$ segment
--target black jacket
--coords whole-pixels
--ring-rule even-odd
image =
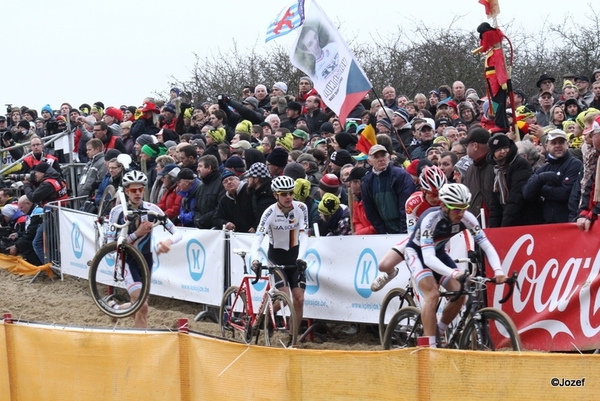
[[[219,202],[213,221],[213,227],[220,228],[229,222],[235,224],[235,232],[247,233],[253,227],[256,220],[252,207],[252,195],[248,190],[247,183],[241,181],[234,199],[227,193],[222,196]]]
[[[265,183],[258,188],[251,191],[252,197],[252,208],[254,213],[255,219],[253,226],[256,229],[265,210],[271,205],[276,202],[275,198],[271,189],[271,181],[269,178]]]
[[[224,194],[224,189],[221,182],[221,176],[219,170],[214,170],[205,177],[202,180],[203,185],[199,188],[194,207],[194,226],[201,229],[210,229],[214,227],[213,220],[216,214],[218,204],[220,199]]]

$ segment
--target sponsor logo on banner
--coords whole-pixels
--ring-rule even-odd
[[[73,226],[71,232],[71,236],[72,248],[74,256],[79,260],[82,256],[84,248],[84,243],[85,243],[83,234],[78,224],[73,222]]]
[[[356,267],[354,281],[355,290],[362,298],[369,298],[372,293],[370,286],[372,281],[376,278],[378,269],[378,264],[376,256],[372,249],[366,247],[359,256]]]
[[[582,232],[573,224],[553,224],[551,225],[507,228],[486,230],[486,234],[499,253],[504,271],[509,274],[517,270],[520,291],[515,290],[510,300],[502,305],[499,302],[506,290],[501,286],[496,286],[493,291],[488,291],[489,304],[504,311],[514,320],[526,349],[557,351],[584,350],[596,349],[600,347],[600,290],[600,244],[597,227],[593,226],[591,232]],[[492,274],[488,266],[488,274]]]
[[[319,272],[321,268],[322,264],[320,256],[316,249],[309,249],[306,254],[305,259],[307,263],[306,276],[306,287],[305,291],[309,294],[315,294],[319,289]]]
[[[264,266],[268,266],[269,262],[268,263],[268,258],[266,253],[262,247],[259,251],[260,256],[259,257],[259,262]],[[260,280],[255,284],[253,284],[253,288],[258,291],[262,291],[265,289],[267,282],[266,280]],[[252,264],[251,257],[248,253],[247,258],[247,264],[250,268],[249,273],[253,275],[253,272],[251,268]],[[252,284],[252,279],[251,282]]]
[[[200,242],[195,239],[191,239],[188,243],[186,247],[186,253],[188,265],[190,276],[194,281],[199,281],[202,277],[205,269],[206,263],[206,253],[204,248]]]

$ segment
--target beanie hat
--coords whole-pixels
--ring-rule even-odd
[[[407,122],[411,121],[410,120],[410,116],[408,111],[404,108],[399,108],[393,113],[395,114],[403,119]]]
[[[123,114],[121,110],[114,107],[108,107],[105,112],[104,114],[112,117],[119,121],[122,121],[123,119]]]
[[[283,175],[288,176],[294,179],[295,180],[300,179],[304,179],[306,176],[306,172],[304,168],[300,163],[296,162],[291,162],[286,165],[283,172]]]
[[[335,135],[336,142],[337,142],[341,149],[346,149],[351,145],[356,144],[358,141],[356,137],[348,133],[344,132]]]
[[[279,89],[285,94],[287,93],[287,84],[286,84],[282,82],[277,82],[272,86]]]
[[[281,148],[276,148],[270,153],[269,153],[266,159],[267,162],[278,167],[284,167],[287,165],[288,157],[288,153],[285,149]]]
[[[302,106],[299,102],[293,101],[292,101],[287,104],[287,109],[294,110],[298,112],[301,112],[302,110]]]
[[[156,158],[159,154],[159,150],[157,145],[155,144],[146,144],[142,146],[141,151],[143,153],[147,155],[152,158]]]
[[[338,194],[339,190],[340,183],[338,177],[335,175],[330,173],[324,175],[319,182],[319,188],[327,193]]]
[[[53,113],[53,111],[50,105],[48,104],[44,105],[41,109],[41,113],[42,112],[46,111],[52,115]]]
[[[18,206],[15,204],[8,204],[3,207],[2,208],[1,213],[2,215],[8,217],[9,219],[13,219],[12,218],[17,211],[18,210]]]
[[[238,176],[231,171],[226,169],[225,169],[222,174],[221,176],[221,180],[224,180],[229,177],[236,177]]]
[[[302,76],[299,81],[305,80],[309,82],[310,82],[311,86],[314,86],[314,84],[312,80],[309,76]]]
[[[102,108],[98,103],[94,103],[94,104],[92,107],[92,111],[96,111],[101,119],[102,116],[103,118],[104,112],[104,108],[102,104]]]
[[[339,198],[335,195],[331,193],[325,193],[319,203],[318,208],[319,212],[326,216],[330,216],[334,214],[338,210],[340,206],[340,202]]]
[[[287,133],[282,137],[277,139],[276,143],[282,146],[289,152],[292,150],[293,146],[293,136],[291,133]]]
[[[250,121],[246,120],[242,120],[241,122],[236,125],[235,130],[236,134],[238,132],[251,134],[252,124]]]
[[[51,166],[49,164],[45,162],[42,162],[35,166],[34,171],[39,172],[46,173]]]
[[[227,168],[245,168],[245,164],[243,160],[238,156],[231,156],[225,161],[224,166]]]
[[[266,92],[268,93],[268,91],[265,85],[262,84],[256,85],[255,89],[255,93],[257,89],[262,89]]]
[[[207,132],[207,135],[211,137],[216,143],[221,143],[225,140],[226,134],[225,130],[222,128],[217,128]]]
[[[128,106],[127,109],[128,110],[134,115],[136,114],[137,108],[134,106]]]
[[[412,161],[406,169],[407,172],[412,176],[418,176],[417,170],[417,166],[418,166],[420,160],[418,159],[416,159]]]
[[[337,166],[342,167],[346,164],[352,164],[353,161],[350,154],[347,150],[343,149],[336,151],[334,151],[330,156],[330,161]]]
[[[492,154],[497,150],[506,147],[510,147],[511,145],[512,140],[507,136],[503,134],[497,134],[493,136],[492,136],[488,142],[489,149]]]
[[[180,89],[176,87],[174,87],[170,89],[170,91],[175,92],[177,95],[178,97],[180,94]]]
[[[157,142],[155,137],[151,135],[147,134],[142,134],[137,138],[136,142],[142,146],[150,144],[153,144]]]
[[[328,122],[326,122],[322,124],[320,128],[320,132],[330,133],[332,134],[334,133],[334,129],[332,124]]]
[[[311,183],[307,179],[299,178],[295,180],[294,194],[293,197],[295,201],[305,202],[306,198],[307,199],[310,194],[311,188]]]
[[[109,149],[106,153],[104,159],[105,161],[109,161],[113,159],[118,157],[121,153],[119,150],[112,148],[114,149]]]
[[[37,113],[35,110],[29,109],[27,110],[26,110],[24,114],[29,114],[27,115],[31,116],[32,120],[36,120],[34,119],[38,118]]]
[[[21,127],[27,129],[29,129],[31,126],[28,120],[22,120],[18,123],[17,127]]]
[[[192,170],[188,168],[182,168],[178,174],[177,177],[178,180],[183,179],[192,179],[192,180],[196,178],[196,176]]]
[[[171,104],[169,103],[163,107],[163,112],[169,112],[173,114],[177,114],[175,107]]]

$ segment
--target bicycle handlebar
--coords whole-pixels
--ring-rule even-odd
[[[127,210],[127,217],[132,216],[152,215],[157,219],[153,224],[153,228],[159,225],[163,225],[166,223],[168,216],[164,214],[160,214],[157,212],[149,210],[137,211]],[[117,222],[111,224],[118,229],[122,229],[128,225],[128,219],[126,218],[124,224],[115,223]]]
[[[298,268],[301,273],[305,271],[307,267],[306,261],[300,259],[293,265],[273,265],[265,266],[260,263],[257,266],[251,265],[252,270],[255,274],[255,278],[252,282],[253,285],[257,283],[260,279],[262,269],[266,267],[269,269],[269,274],[277,268],[282,269],[288,268],[289,269],[294,268]]]

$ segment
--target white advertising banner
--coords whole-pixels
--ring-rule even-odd
[[[179,228],[183,238],[180,242],[174,245],[169,253],[158,256],[154,252],[154,264],[152,268],[152,278],[151,293],[157,295],[212,305],[219,305],[224,289],[224,231]],[[63,273],[88,279],[88,262],[95,256],[95,233],[94,222],[95,216],[78,212],[72,212],[62,208],[60,212],[61,266]],[[154,229],[151,242],[154,244],[172,235],[159,227]]]
[[[379,261],[392,247],[406,237],[406,235],[373,235],[369,236],[351,236],[310,238],[306,258],[307,264],[304,318],[370,323],[378,323],[380,305],[388,290],[397,287],[405,288],[410,275],[407,268],[401,269],[399,275],[390,282],[381,292],[371,292],[370,287],[373,280],[379,275],[378,266]],[[231,253],[231,285],[240,285],[243,275],[243,265],[240,256]],[[254,235],[231,233],[231,250],[240,249],[249,251]],[[462,234],[454,237],[451,242],[451,255],[455,258],[466,256],[467,247]],[[255,308],[259,306],[266,283],[260,280],[253,288],[252,298]],[[265,238],[262,245],[261,261],[264,265],[267,261],[266,253],[269,241]],[[250,254],[246,258],[249,266]]]

